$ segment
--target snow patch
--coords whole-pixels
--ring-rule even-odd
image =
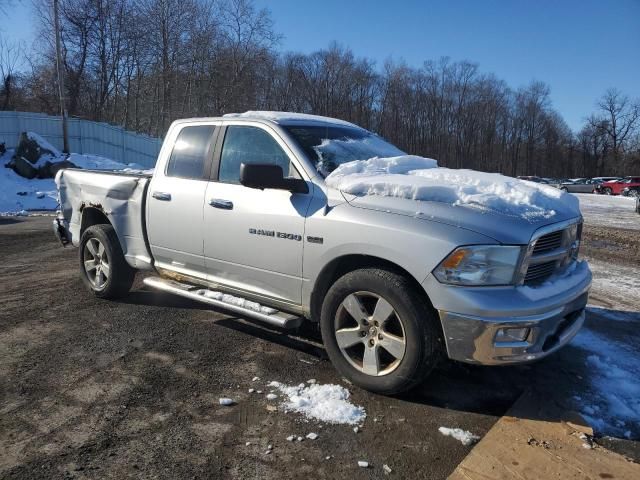
[[[35,210],[55,210],[58,206],[56,185],[54,179],[27,179],[18,175],[11,168],[4,168],[14,155],[15,150],[9,149],[0,158],[0,216],[28,215],[28,211]],[[89,169],[125,171],[129,173],[141,173],[150,174],[154,170],[142,170],[142,166],[135,164],[124,164],[103,157],[92,155],[72,154],[67,158],[80,168]],[[63,160],[63,157],[47,156],[42,156],[35,166],[39,166],[46,161],[57,162]],[[40,137],[37,141],[41,146],[46,145],[46,141]]]
[[[347,126],[361,129],[361,127],[346,121],[322,116],[307,114],[289,112],[273,111],[247,111],[243,113],[230,113],[222,115],[225,118],[258,119],[268,120],[276,123],[299,122],[305,122],[312,123],[314,122],[329,123],[334,125]]]
[[[234,296],[229,294],[225,294],[221,292],[204,289],[196,291],[196,293],[205,297],[220,301],[224,303],[237,306],[267,315],[271,315],[278,312],[277,310],[243,298]]]
[[[640,438],[640,363],[637,359],[639,353],[637,345],[619,342],[609,337],[603,336],[587,328],[580,331],[571,344],[590,353],[586,359],[586,366],[589,372],[589,390],[577,402],[582,413],[594,430],[600,434]],[[635,320],[637,323],[640,318],[636,313]],[[633,431],[629,430],[628,425],[633,426]]]
[[[404,155],[393,157],[351,161],[338,166],[326,179],[327,185],[347,193],[359,196],[373,195],[406,198],[414,200],[439,202],[453,205],[470,207],[485,211],[492,211],[523,218],[530,221],[553,218],[561,207],[577,217],[580,213],[579,202],[575,196],[546,185],[516,179],[498,174],[438,167],[435,160],[416,156]]]
[[[26,132],[27,138],[31,140],[36,142],[41,149],[49,151],[55,157],[59,157],[63,154],[59,150],[37,133],[33,132]]]
[[[219,404],[225,406],[229,406],[234,404],[235,403],[233,399],[229,398],[219,398]]]
[[[450,436],[459,441],[464,445],[467,446],[471,445],[478,441],[480,437],[471,433],[471,432],[463,430],[459,428],[455,428],[439,427],[439,432],[446,436]]]
[[[363,407],[352,404],[349,400],[350,392],[342,386],[330,384],[322,385],[318,384],[289,386],[276,382],[272,382],[271,386],[278,388],[287,398],[282,404],[282,408],[287,412],[291,411],[303,414],[306,418],[334,424],[349,424],[354,425],[362,422],[366,417],[366,413]]]
[[[589,266],[586,261],[576,261],[572,263],[563,271],[553,275],[539,285],[533,286],[523,286],[517,287],[519,291],[532,301],[536,301],[542,299],[552,297],[560,292],[564,292],[573,288],[586,280],[590,273]]]
[[[634,230],[640,230],[640,225],[639,216],[635,211],[635,200],[633,197],[600,195],[596,194],[573,194],[579,201],[584,220],[587,225],[592,225],[627,229]]]

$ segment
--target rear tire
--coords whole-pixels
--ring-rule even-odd
[[[612,195],[612,189],[608,187],[604,187],[606,188],[603,188],[603,193],[606,195]]]
[[[434,367],[440,357],[440,327],[432,310],[421,292],[405,277],[389,270],[368,268],[349,272],[337,280],[327,293],[323,302],[320,321],[322,338],[327,352],[335,368],[355,385],[370,391],[383,394],[393,394],[409,390],[424,380]]]
[[[127,264],[118,238],[112,226],[108,224],[98,224],[87,228],[81,238],[79,253],[79,260],[82,280],[85,285],[96,297],[108,299],[118,298],[126,295],[132,286],[136,271]]]

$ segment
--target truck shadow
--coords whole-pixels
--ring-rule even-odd
[[[601,308],[590,308],[587,313],[587,320],[583,332],[568,346],[538,362],[524,365],[492,367],[465,364],[442,359],[423,383],[409,392],[394,397],[398,400],[412,404],[497,417],[504,415],[525,391],[534,391],[540,408],[536,408],[536,420],[559,421],[559,412],[585,413],[597,403],[606,422],[616,422],[615,412],[607,412],[606,392],[598,391],[598,379],[607,373],[594,368],[594,355],[600,355],[603,362],[610,362],[613,368],[624,366],[585,345],[585,340],[596,335],[608,343],[626,348],[640,325],[640,312],[622,312]],[[139,289],[125,299],[126,303],[172,308],[184,308],[215,312],[221,315],[215,319],[215,325],[264,340],[307,355],[315,362],[322,362],[321,368],[332,369],[322,344],[320,333],[316,325],[306,322],[298,329],[291,331],[282,330],[242,317],[227,316],[226,312],[174,296]],[[624,433],[605,427],[596,435],[607,435],[624,440]],[[632,428],[630,439],[640,436],[640,432]],[[627,381],[635,385],[640,382],[630,377]],[[378,395],[370,398],[377,402]],[[589,399],[586,403],[580,398]]]

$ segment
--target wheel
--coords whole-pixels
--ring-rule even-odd
[[[606,187],[604,188],[603,189],[603,193],[606,195],[612,195],[612,191],[610,187]]]
[[[327,293],[323,302],[320,321],[322,338],[329,357],[337,370],[354,384],[376,393],[391,394],[408,390],[422,381],[431,371],[439,358],[440,348],[440,328],[435,316],[421,294],[406,277],[387,270],[370,268],[351,271],[337,280]]]
[[[117,298],[126,295],[131,288],[136,271],[127,264],[115,231],[111,225],[99,224],[87,228],[81,238],[79,255],[82,282],[99,298]]]
[[[561,188],[560,190],[564,192],[568,192],[568,188],[566,187],[561,187]]]

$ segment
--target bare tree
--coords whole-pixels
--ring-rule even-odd
[[[631,136],[640,123],[640,103],[636,102],[631,102],[628,96],[624,95],[618,90],[612,88],[607,91],[597,103],[597,105],[601,112],[601,116],[593,117],[590,121],[593,126],[605,131],[611,141],[613,160],[616,165],[619,162],[621,155],[625,150],[626,145]]]
[[[17,43],[9,41],[0,37],[0,100],[0,110],[9,110],[12,106],[12,95],[17,79],[17,69],[22,53],[22,47]]]

